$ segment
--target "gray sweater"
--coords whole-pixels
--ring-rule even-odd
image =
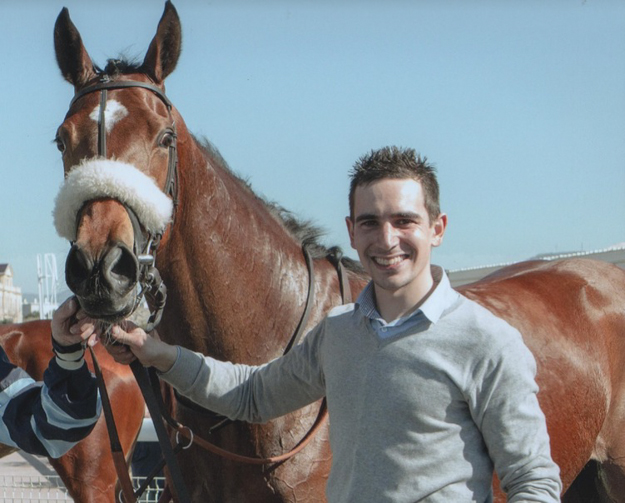
[[[510,502],[558,502],[561,489],[558,466],[551,459],[544,415],[538,406],[535,361],[516,330],[477,304],[453,291],[445,275],[422,307],[423,317],[404,332],[382,341],[373,330],[369,319],[353,304],[336,308],[289,354],[257,368],[223,362],[180,348],[177,362],[162,378],[195,402],[233,419],[263,423],[326,396],[330,415],[330,441],[334,459],[326,490],[329,503],[491,502],[491,485],[494,467]]]

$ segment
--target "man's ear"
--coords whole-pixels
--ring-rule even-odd
[[[446,214],[441,213],[437,218],[432,226],[432,232],[433,230],[432,239],[432,246],[436,247],[442,244],[443,239],[447,224],[448,219]]]
[[[354,240],[354,225],[350,217],[348,215],[345,219],[350,240],[350,243],[351,247],[355,249]]]

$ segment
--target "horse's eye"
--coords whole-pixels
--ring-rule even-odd
[[[159,140],[159,146],[167,148],[171,147],[174,144],[175,136],[173,132],[168,130],[163,132]]]
[[[57,136],[54,141],[56,144],[58,150],[63,154],[66,148],[64,143],[62,139],[58,136]]]

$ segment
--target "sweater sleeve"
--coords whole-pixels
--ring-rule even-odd
[[[179,347],[177,361],[168,372],[161,374],[161,378],[176,388],[179,392],[199,405],[232,419],[256,423],[265,422],[303,407],[323,397],[325,393],[324,378],[319,359],[318,345],[320,340],[319,327],[299,345],[294,348],[286,355],[261,366],[251,366],[220,361]]]
[[[506,342],[502,344],[494,344],[490,357],[477,367],[474,382],[478,383],[469,402],[474,419],[480,428],[503,489],[506,493],[508,503],[533,502],[553,503],[560,501],[561,484],[558,467],[551,458],[549,440],[545,418],[537,399],[538,387],[535,381],[536,365],[534,358],[518,333],[513,330],[511,337],[497,338]]]
[[[53,357],[44,375],[44,382],[36,382],[22,369],[10,363],[5,352],[0,347],[0,442],[18,448],[30,453],[58,458],[91,432],[99,416],[101,403],[94,377],[85,364],[76,370],[68,370],[61,368]]]

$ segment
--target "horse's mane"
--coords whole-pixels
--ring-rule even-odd
[[[277,203],[260,196],[253,190],[249,181],[235,173],[230,167],[214,144],[204,137],[200,139],[194,136],[197,143],[208,158],[218,164],[243,186],[252,195],[264,205],[268,210],[302,246],[306,246],[313,258],[323,258],[336,253],[343,254],[339,247],[327,247],[320,242],[320,238],[325,235],[325,230],[315,224],[310,220],[303,220],[297,217],[293,213]],[[343,262],[348,269],[360,273],[364,272],[360,263],[347,257],[343,257]]]
[[[276,219],[302,246],[306,246],[313,258],[323,258],[335,254],[343,255],[339,247],[333,247],[329,248],[320,242],[320,238],[325,235],[325,230],[308,220],[303,220],[297,217],[290,211],[278,204],[256,194],[248,180],[236,174],[229,166],[216,147],[206,138],[198,138],[194,136],[195,141],[210,160],[219,165],[225,170],[265,206]],[[122,75],[140,72],[142,64],[135,60],[130,59],[122,55],[117,59],[109,59],[105,68],[101,69],[94,65],[94,69],[98,74],[112,78],[118,77]],[[355,272],[362,273],[363,270],[359,262],[343,256],[343,262],[347,268]]]

